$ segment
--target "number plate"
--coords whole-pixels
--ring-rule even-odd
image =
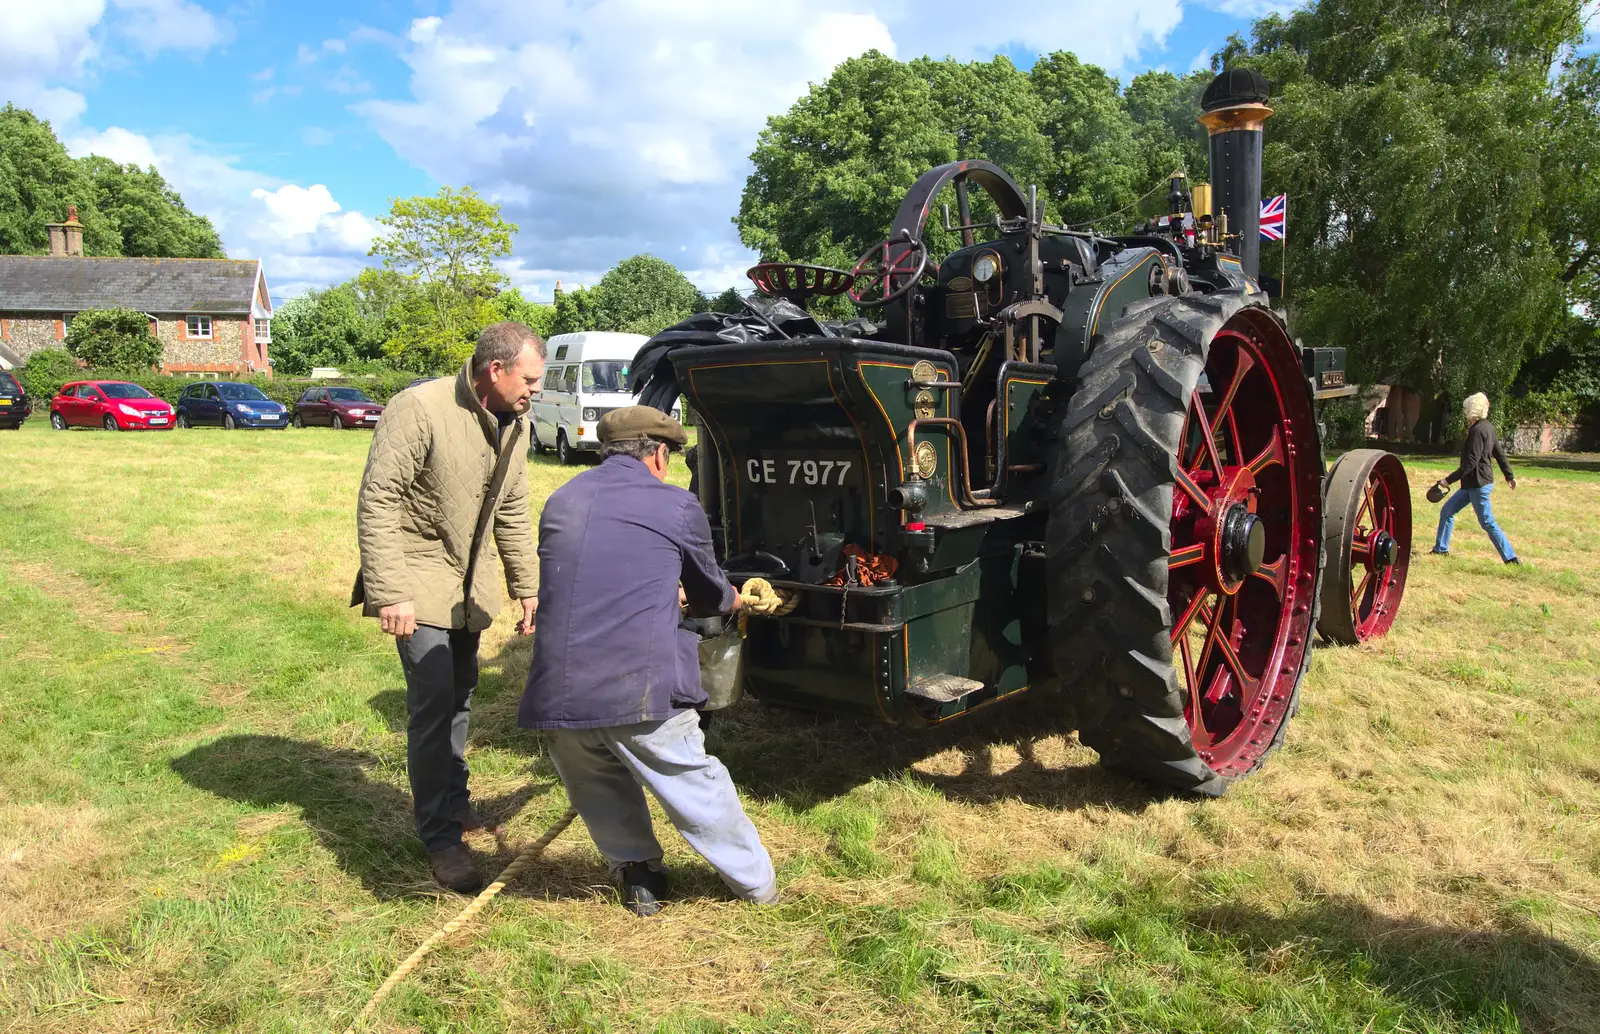
[[[147,420],[151,425],[160,425],[165,424],[169,421],[167,417],[152,417]]]
[[[741,476],[746,483],[778,490],[819,490],[864,485],[861,457],[840,452],[775,451],[762,453],[742,460]]]

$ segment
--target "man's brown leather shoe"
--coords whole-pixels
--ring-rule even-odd
[[[443,887],[462,894],[477,894],[484,886],[483,879],[469,853],[463,845],[458,844],[443,850],[429,853],[430,865],[434,879]]]

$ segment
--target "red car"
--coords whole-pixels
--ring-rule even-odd
[[[87,381],[67,383],[49,403],[50,425],[57,430],[65,430],[71,426],[94,427],[98,426],[110,431],[139,429],[170,430],[175,425],[174,409],[167,403],[136,384],[116,381]]]
[[[334,386],[307,389],[293,405],[292,425],[301,428],[312,425],[327,425],[337,429],[367,427],[375,427],[385,407],[374,401],[358,388]]]

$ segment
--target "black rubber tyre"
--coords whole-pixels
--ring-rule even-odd
[[[58,412],[51,412],[49,416],[49,421],[53,429],[59,431],[64,431],[69,428],[63,416]]]
[[[336,431],[343,430],[345,426],[343,421],[339,414],[335,413],[330,417],[330,425],[332,429]]]
[[[1281,339],[1296,368],[1299,357],[1260,293],[1235,291],[1156,298],[1130,305],[1079,371],[1078,386],[1060,423],[1047,536],[1048,608],[1054,666],[1076,709],[1081,740],[1099,752],[1103,764],[1153,782],[1199,795],[1220,796],[1232,781],[1251,772],[1280,745],[1309,662],[1322,563],[1320,548],[1321,460],[1287,455],[1282,476],[1311,512],[1302,519],[1289,515],[1287,529],[1308,521],[1282,555],[1285,600],[1281,663],[1258,676],[1271,685],[1267,722],[1277,722],[1264,749],[1257,738],[1219,768],[1213,768],[1195,744],[1185,709],[1190,693],[1178,681],[1172,607],[1168,600],[1178,457],[1191,404],[1217,333],[1244,312],[1242,322]],[[1308,389],[1302,415],[1293,426],[1300,448],[1319,448]],[[1293,673],[1293,689],[1285,693],[1283,675]],[[1305,390],[1297,374],[1291,390]]]
[[[575,451],[571,449],[564,429],[558,429],[556,448],[556,455],[559,464],[565,466],[571,465],[577,461]]]
[[[530,438],[532,451],[539,455],[544,455],[548,453],[549,449],[542,442],[539,438],[536,428],[530,420]]]
[[[103,418],[102,425],[105,430],[113,432],[119,431],[120,427],[113,416],[108,414]]]
[[[230,431],[236,429],[236,423],[235,419],[231,413],[225,413],[223,420],[223,428]]]
[[[297,429],[304,429],[306,426],[301,415],[297,412],[293,414],[291,421],[293,427]]]
[[[180,429],[190,429],[191,425],[187,413],[181,410],[177,413],[176,422],[176,426]]]

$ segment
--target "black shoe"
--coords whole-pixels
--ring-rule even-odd
[[[1449,556],[1449,550],[1442,550],[1435,547],[1429,551],[1430,555]]]
[[[443,850],[429,853],[430,866],[435,880],[441,886],[458,893],[475,895],[483,889],[483,879],[466,848],[458,844]]]
[[[653,916],[659,912],[668,893],[668,887],[666,875],[653,869],[645,862],[632,862],[624,866],[618,876],[623,904],[641,917]]]
[[[1504,561],[1505,564],[1512,565],[1520,565],[1520,559],[1514,556]]]

